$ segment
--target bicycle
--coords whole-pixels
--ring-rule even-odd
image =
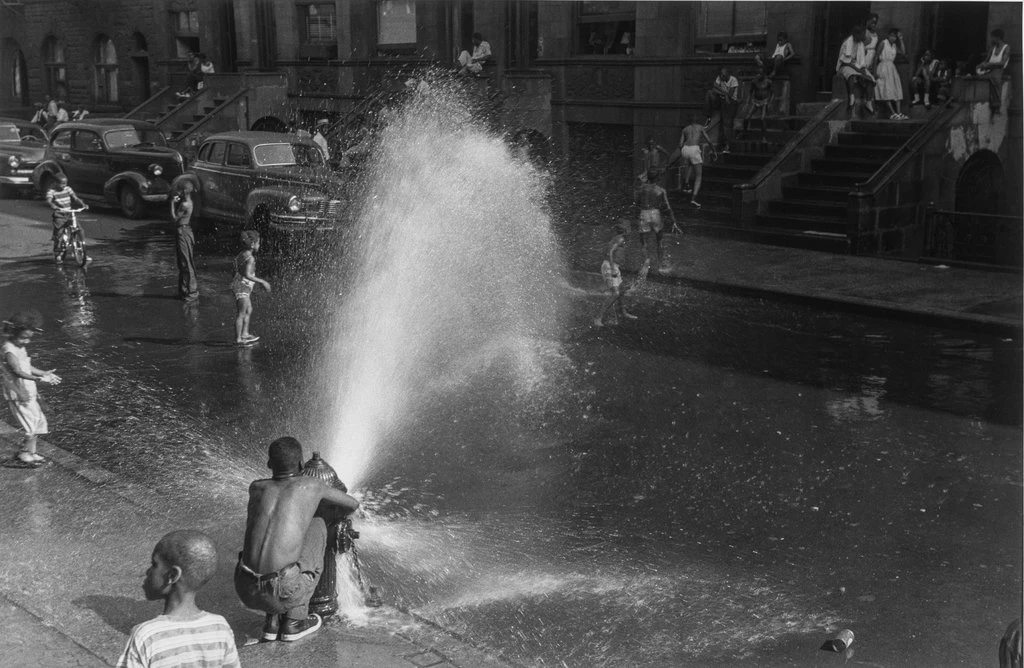
[[[63,262],[70,250],[79,267],[84,267],[88,260],[85,247],[84,233],[78,223],[76,214],[89,208],[83,207],[76,209],[62,209],[58,212],[70,215],[70,219],[61,226],[57,233],[53,250],[55,262]]]

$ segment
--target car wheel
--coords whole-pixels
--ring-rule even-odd
[[[128,184],[123,184],[118,191],[118,198],[121,210],[124,216],[130,219],[137,219],[141,217],[144,211],[144,201],[135,187]]]

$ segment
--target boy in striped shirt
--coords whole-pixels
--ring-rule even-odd
[[[164,613],[133,628],[126,647],[117,664],[117,668],[241,668],[232,632],[224,617],[200,610],[195,603],[196,592],[215,574],[217,562],[216,549],[211,539],[200,531],[182,530],[166,534],[154,548],[151,565],[146,573],[143,588],[147,600],[164,600]]]
[[[47,203],[53,211],[52,215],[53,231],[52,238],[55,254],[57,250],[57,242],[59,231],[71,220],[69,212],[73,205],[77,208],[86,208],[85,204],[68,184],[67,176],[60,172],[56,177],[56,188],[48,190],[45,197]]]

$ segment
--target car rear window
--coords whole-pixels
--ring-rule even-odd
[[[254,152],[257,165],[262,166],[318,165],[323,165],[323,156],[319,149],[315,146],[300,144],[277,143],[279,144],[264,144],[255,147]]]
[[[137,131],[133,129],[121,129],[108,132],[104,134],[107,145],[110,149],[118,149],[138,145],[142,142]]]

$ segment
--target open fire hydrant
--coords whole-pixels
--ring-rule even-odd
[[[327,504],[321,504],[316,516],[323,517],[327,527],[327,540],[321,577],[310,600],[309,611],[325,617],[335,614],[339,609],[336,592],[337,582],[337,570],[336,555],[348,552],[352,553],[360,588],[368,606],[375,607],[382,604],[374,586],[367,592],[363,582],[355,542],[359,537],[359,532],[354,530],[351,519],[347,517],[339,510]],[[347,494],[347,487],[339,478],[336,471],[315,451],[312,458],[306,462],[303,468],[302,475],[321,479],[327,484]]]

